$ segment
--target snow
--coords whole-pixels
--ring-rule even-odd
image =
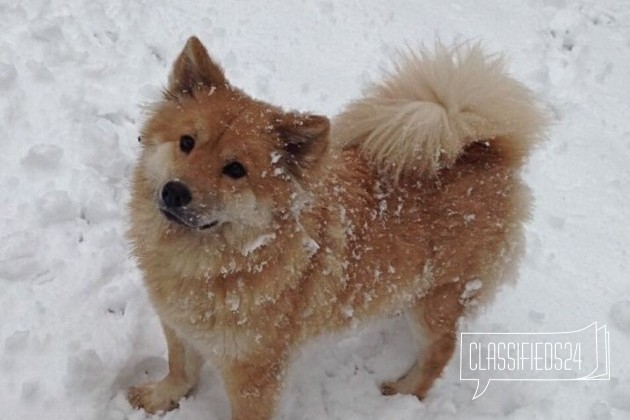
[[[625,301],[620,301],[616,303],[611,307],[610,316],[615,326],[619,329],[626,332],[630,332],[630,299]]]
[[[570,331],[596,322],[609,324],[612,368],[611,381],[491,384],[484,395],[473,402],[474,384],[460,381],[456,357],[423,403],[409,396],[382,397],[377,384],[403,374],[413,359],[415,347],[402,318],[387,319],[338,337],[325,337],[307,346],[296,360],[283,395],[281,417],[287,419],[590,419],[630,419],[630,164],[630,82],[630,4],[629,0],[423,1],[308,1],[160,2],[31,0],[23,2],[0,1],[0,134],[3,150],[0,156],[0,414],[3,419],[140,420],[149,416],[130,407],[123,396],[127,387],[165,374],[165,343],[124,236],[130,176],[139,148],[136,140],[145,106],[158,96],[172,62],[190,34],[198,35],[224,67],[231,82],[257,97],[287,107],[331,115],[360,93],[365,82],[377,79],[397,48],[442,41],[480,40],[493,52],[506,51],[512,72],[546,101],[555,118],[547,142],[538,149],[524,172],[537,203],[527,229],[527,249],[516,284],[506,287],[480,316],[461,325],[465,331]],[[198,391],[164,419],[228,419],[229,408],[219,377],[207,366]]]
[[[241,252],[243,256],[246,256],[260,248],[272,242],[276,237],[275,232],[270,234],[264,234],[259,236],[253,240],[245,244],[242,248]]]
[[[275,151],[271,153],[270,157],[271,159],[271,163],[274,164],[278,162],[281,158],[281,154],[279,152]]]

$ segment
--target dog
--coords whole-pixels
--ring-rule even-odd
[[[422,49],[403,54],[389,74],[331,121],[324,116],[285,110],[253,98],[231,84],[197,37],[191,37],[174,63],[163,98],[153,106],[141,131],[141,153],[133,176],[129,236],[152,303],[162,323],[167,342],[169,374],[160,381],[129,389],[130,404],[151,413],[171,409],[196,386],[204,361],[214,363],[224,380],[234,420],[263,420],[273,418],[289,361],[300,345],[317,336],[338,332],[375,317],[404,313],[421,349],[406,375],[381,385],[382,394],[411,394],[423,399],[455,351],[458,320],[486,301],[515,268],[523,248],[522,229],[532,202],[518,174],[532,148],[543,136],[546,117],[531,92],[507,74],[501,57],[486,55],[479,45],[463,44],[452,48],[438,43],[433,50]]]

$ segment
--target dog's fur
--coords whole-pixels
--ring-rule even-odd
[[[384,394],[407,393],[423,398],[454,352],[457,320],[471,304],[489,294],[512,269],[521,249],[522,224],[528,213],[529,199],[517,173],[533,144],[541,135],[545,120],[528,90],[505,73],[501,59],[488,57],[476,46],[445,47],[437,44],[435,51],[406,55],[387,79],[337,117],[331,131],[326,117],[289,112],[254,99],[231,85],[197,38],[191,37],[176,61],[163,100],[155,105],[142,131],[142,152],[133,181],[130,236],[152,301],[164,327],[169,353],[169,374],[161,381],[130,390],[130,402],[150,412],[171,408],[196,385],[203,360],[213,361],[224,377],[234,420],[268,419],[273,416],[287,362],[297,346],[314,336],[343,329],[370,318],[404,311],[415,334],[425,345],[406,376],[382,386]],[[174,212],[179,224],[163,216],[162,186],[175,179],[189,188],[193,201]],[[224,166],[234,161],[242,163],[248,174],[236,180],[222,173]],[[182,152],[178,144],[184,134],[195,139],[193,151]]]

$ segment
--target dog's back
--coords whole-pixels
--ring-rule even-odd
[[[545,117],[528,89],[507,75],[501,57],[487,57],[478,45],[466,45],[451,49],[438,44],[433,52],[411,53],[399,60],[396,71],[369,91],[366,97],[351,104],[335,121],[331,140],[334,148],[347,157],[337,170],[343,174],[358,159],[363,159],[371,169],[364,182],[368,190],[369,210],[349,212],[358,218],[352,222],[364,256],[356,265],[362,281],[373,282],[376,288],[389,276],[419,283],[410,289],[421,295],[429,288],[455,282],[478,298],[491,292],[512,266],[518,256],[521,242],[521,226],[530,208],[527,190],[520,181],[518,172],[532,148],[541,137],[545,124]],[[390,261],[395,270],[383,270],[383,259]]]

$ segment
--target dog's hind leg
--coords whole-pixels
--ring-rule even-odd
[[[420,346],[419,355],[413,366],[403,377],[396,381],[384,383],[381,388],[383,395],[391,395],[399,393],[416,395],[419,399],[423,399],[434,382],[441,374],[445,366],[451,358],[454,351],[457,339],[457,322],[464,309],[464,305],[461,300],[461,284],[453,283],[436,287],[428,292],[414,307],[408,309],[406,313],[410,327]]]
[[[195,350],[179,338],[172,329],[163,324],[164,333],[167,341],[169,371],[166,377],[157,382],[130,388],[128,396],[129,402],[136,408],[141,408],[150,413],[154,413],[158,411],[167,411],[177,407],[180,399],[188,394],[198,382],[203,360]]]

